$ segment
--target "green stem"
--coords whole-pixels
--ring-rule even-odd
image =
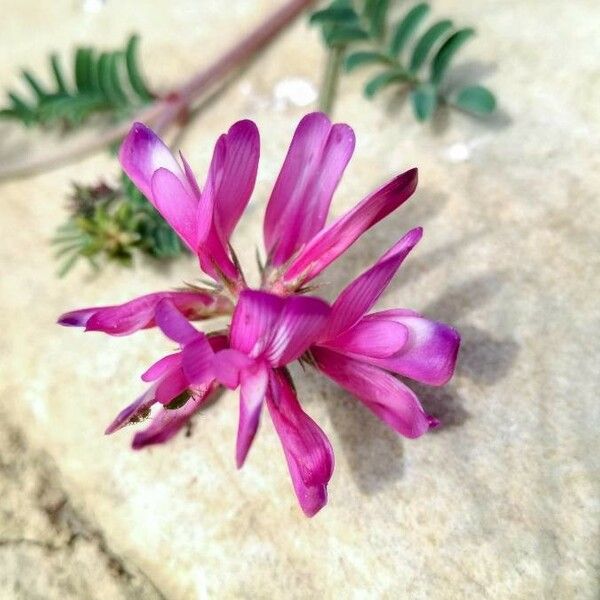
[[[336,46],[331,48],[328,55],[324,78],[321,87],[319,99],[319,110],[327,114],[331,113],[337,90],[342,62],[346,47],[344,46]]]

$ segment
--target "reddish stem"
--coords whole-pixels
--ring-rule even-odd
[[[236,68],[240,67],[266,46],[275,36],[287,26],[306,8],[312,4],[315,0],[289,0],[248,35],[209,66],[202,69],[181,85],[146,107],[136,114],[132,121],[143,121],[154,126],[158,131],[163,131],[175,122],[181,114],[185,112],[193,101]],[[16,165],[0,168],[0,179],[27,175],[53,168],[82,157],[121,139],[129,131],[130,123],[128,122],[114,127],[90,140],[85,140],[63,148],[53,155],[35,158]]]

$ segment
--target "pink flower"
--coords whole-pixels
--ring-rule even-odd
[[[220,282],[225,280],[234,290],[242,285],[242,277],[229,249],[229,239],[249,200],[254,187],[259,159],[259,134],[254,122],[246,120],[235,123],[227,134],[223,134],[216,143],[207,179],[203,191],[199,187],[189,165],[181,155],[181,166],[163,142],[149,129],[141,123],[135,123],[121,146],[119,157],[123,169],[177,233],[190,250],[198,255],[201,267],[207,274]]]
[[[268,256],[266,281],[269,289],[281,294],[293,293],[315,277],[344,252],[367,230],[393,211],[412,195],[417,186],[417,169],[412,169],[396,177],[365,198],[354,208],[327,226],[325,223],[333,193],[354,150],[354,134],[351,128],[342,124],[333,125],[323,113],[312,113],[303,118],[297,128],[267,207],[264,222],[264,237]]]
[[[356,396],[381,419],[404,436],[411,438],[418,437],[439,423],[424,412],[416,395],[391,372],[432,385],[442,385],[450,379],[454,371],[460,340],[458,332],[444,324],[427,320],[414,311],[403,309],[395,309],[366,315],[386,288],[405,258],[422,237],[422,228],[416,228],[407,233],[370,268],[346,287],[333,304],[329,320],[318,341],[311,349],[311,354],[318,369],[341,386]]]
[[[142,376],[142,381],[155,383],[134,402],[119,413],[106,430],[107,434],[113,433],[125,425],[145,418],[154,404],[159,403],[164,406],[157,413],[149,427],[135,435],[133,441],[133,448],[138,449],[150,444],[165,442],[177,433],[218,387],[214,377],[213,361],[215,351],[221,351],[227,344],[227,337],[223,335],[215,335],[208,337],[194,328],[169,299],[162,299],[156,308],[155,317],[158,326],[166,336],[180,345],[180,351],[163,357],[148,368]]]
[[[155,312],[158,305],[164,300],[169,300],[184,315],[191,320],[200,320],[230,314],[233,308],[231,300],[224,296],[208,290],[191,290],[183,292],[158,292],[139,297],[120,305],[86,308],[68,312],[60,316],[58,323],[65,326],[71,326],[84,327],[86,331],[99,331],[116,336],[128,335],[138,330],[156,326]]]
[[[326,487],[333,470],[333,454],[325,433],[301,410],[285,366],[300,357],[317,338],[325,325],[329,311],[328,305],[320,299],[300,296],[281,297],[261,291],[245,290],[240,295],[232,320],[229,338],[230,347],[217,353],[215,357],[215,376],[222,384],[232,389],[240,387],[240,404],[236,456],[237,467],[242,467],[257,430],[263,402],[266,396],[270,413],[283,447],[296,493],[304,512],[311,517],[326,503]]]
[[[156,411],[151,424],[133,438],[134,449],[167,441],[223,386],[240,390],[236,461],[242,467],[258,429],[262,407],[265,402],[282,445],[296,495],[305,514],[312,516],[327,502],[327,485],[333,473],[333,452],[325,434],[300,406],[287,366],[300,357],[356,396],[395,430],[408,437],[419,437],[438,422],[425,414],[416,396],[396,375],[433,385],[442,385],[453,375],[460,339],[458,333],[447,325],[427,320],[412,310],[396,309],[368,314],[422,234],[421,228],[410,231],[373,266],[344,289],[331,308],[321,299],[305,295],[308,283],[333,262],[367,230],[411,197],[417,185],[417,169],[406,171],[376,190],[344,215],[326,225],[331,199],[353,152],[356,139],[350,126],[333,123],[320,112],[304,116],[297,128],[267,206],[264,222],[264,236],[267,255],[260,290],[250,289],[230,245],[230,237],[249,200],[255,182],[259,155],[259,134],[251,121],[239,121],[218,139],[206,181],[202,191],[183,156],[180,163],[157,136],[142,124],[135,124],[118,153],[124,170],[198,258],[201,269],[217,282],[213,289],[190,288],[180,291],[151,293],[120,305],[81,309],[64,314],[58,323],[121,336],[156,325],[179,346],[179,350],[158,360],[141,377],[152,386],[116,417],[107,430],[109,434]],[[203,334],[189,322],[231,315],[230,330]]]

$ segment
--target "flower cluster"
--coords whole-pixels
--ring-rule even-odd
[[[229,240],[252,194],[259,160],[259,133],[254,123],[245,119],[235,124],[218,139],[205,184],[201,190],[185,158],[180,163],[158,137],[143,124],[134,124],[118,154],[124,170],[199,260],[202,271],[215,281],[210,286],[152,293],[119,305],[81,309],[61,315],[58,323],[119,336],[156,326],[180,347],[178,352],[162,357],[141,376],[151,386],[108,425],[107,434],[148,416],[153,405],[159,406],[148,428],[135,434],[132,446],[137,449],[170,440],[221,387],[240,390],[236,461],[241,468],[254,439],[265,402],[282,445],[297,497],[305,514],[312,516],[325,505],[334,463],[333,452],[326,435],[302,409],[286,366],[296,360],[312,366],[362,401],[377,416],[402,435],[415,439],[438,423],[424,411],[417,397],[396,375],[432,385],[443,385],[453,375],[460,339],[455,329],[406,309],[369,312],[423,232],[419,227],[408,232],[369,269],[344,288],[332,305],[310,294],[310,282],[335,260],[369,228],[388,215],[412,195],[418,182],[416,168],[403,173],[376,190],[343,216],[326,225],[331,199],[355,147],[354,131],[346,124],[332,124],[324,114],[313,112],[300,121],[268,203],[264,221],[264,239],[267,258],[259,290],[248,287]],[[228,330],[201,332],[190,323],[224,315],[232,317]]]

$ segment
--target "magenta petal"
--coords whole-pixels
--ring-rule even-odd
[[[399,352],[407,342],[409,334],[407,328],[399,323],[375,320],[371,321],[361,320],[353,327],[332,340],[328,340],[324,345],[329,348],[336,349],[343,353],[376,358],[386,358]]]
[[[143,296],[119,305],[104,306],[80,309],[63,314],[58,320],[59,324],[67,326],[83,326],[88,331],[101,331],[114,336],[128,335],[141,329],[155,326],[155,310],[161,300],[168,299],[188,318],[203,318],[215,314],[220,314],[230,309],[231,303],[228,299],[202,292],[158,292]]]
[[[316,276],[347,249],[363,233],[394,210],[410,197],[416,189],[418,176],[417,169],[411,169],[391,181],[360,202],[356,207],[329,225],[308,242],[293,261],[283,276],[285,283],[295,285],[305,283]]]
[[[156,309],[155,319],[158,326],[166,336],[182,345],[186,345],[197,339],[201,335],[182,314],[169,299],[162,299],[159,303]]]
[[[189,382],[181,368],[176,368],[165,376],[157,383],[156,390],[156,401],[162,404],[168,404],[189,387]]]
[[[197,338],[184,346],[181,354],[182,358],[182,368],[185,376],[191,385],[200,385],[214,379],[214,353],[205,334],[199,333]]]
[[[255,361],[244,353],[234,349],[222,349],[214,354],[213,367],[213,371],[217,380],[229,389],[234,389],[239,386],[242,372],[247,369],[252,369],[255,365]]]
[[[340,294],[332,306],[331,313],[324,339],[330,339],[342,333],[351,327],[372,307],[388,285],[405,258],[422,237],[422,228],[415,228],[407,233],[368,270],[351,282]]]
[[[268,370],[264,364],[259,364],[253,369],[244,370],[241,374],[241,381],[238,430],[236,445],[236,465],[240,469],[245,460],[254,438],[258,427],[262,405],[266,392],[268,381]]]
[[[193,172],[192,168],[180,150],[179,155],[184,168],[184,172],[188,183],[193,193],[193,197],[200,198],[201,194],[201,191]]]
[[[423,383],[439,386],[443,385],[451,379],[455,369],[460,342],[460,334],[453,328],[443,323],[428,320],[415,314],[406,314],[406,310],[391,310],[369,315],[366,319],[372,322],[398,323],[407,329],[409,335],[406,345],[397,353],[386,358],[370,361],[382,367]]]
[[[325,302],[317,298],[298,296],[283,298],[266,292],[254,290],[244,290],[240,295],[232,320],[231,331],[231,347],[255,358],[263,355],[272,366],[279,366],[295,360],[313,343],[324,326],[329,312],[329,307]]]
[[[211,225],[211,215],[204,215],[202,222],[197,221],[197,214],[198,200],[194,198],[175,174],[164,168],[157,169],[151,179],[152,198],[154,206],[167,222],[194,253],[199,241],[205,238]]]
[[[325,434],[315,422],[303,411],[285,374],[279,370],[271,371],[267,396],[267,407],[282,445],[297,498],[304,513],[310,517],[316,514],[327,502],[327,485],[333,473],[334,465],[333,451]]]
[[[279,318],[273,329],[273,333],[265,349],[265,357],[272,366],[283,366],[293,361],[305,352],[312,343],[316,340],[326,324],[330,309],[326,302],[318,298],[305,296],[291,296],[284,299],[284,304]]]
[[[300,247],[314,236],[324,226],[333,194],[352,155],[355,144],[354,131],[346,124],[333,125],[324,113],[312,113],[304,117],[299,123],[267,206],[264,223],[264,235],[266,248],[272,265],[278,266],[286,262]]]
[[[113,307],[93,307],[91,308],[87,308],[71,311],[63,314],[58,318],[57,323],[64,326],[71,327],[86,327],[89,320],[97,311]]]
[[[145,415],[156,401],[156,390],[157,386],[156,384],[147,389],[139,398],[122,410],[106,429],[105,434],[111,434],[138,418]]]
[[[206,402],[219,386],[215,383],[211,383],[195,394],[181,407],[177,409],[171,409],[161,408],[159,412],[155,415],[150,425],[144,430],[136,433],[133,439],[132,447],[137,450],[150,445],[163,443],[169,440],[181,430],[189,420]]]
[[[229,255],[229,251],[218,236],[214,223],[209,230],[205,239],[200,241],[197,251],[201,268],[208,275],[217,281],[221,281],[223,276],[229,280],[235,282],[240,278],[240,273]],[[204,199],[200,201],[203,203]]]
[[[392,375],[375,366],[343,355],[333,351],[321,348],[313,348],[313,355],[319,369],[339,385],[357,397],[381,419],[398,432],[409,438],[415,438],[424,434],[430,428],[430,422],[417,397],[409,388]]]
[[[285,304],[285,299],[266,292],[255,290],[244,290],[240,295],[232,318],[230,338],[231,347],[251,356],[256,357],[263,352],[273,333],[274,328],[279,318]]]
[[[119,152],[119,160],[124,171],[138,188],[149,200],[153,203],[151,184],[152,177],[157,170],[163,168],[173,173],[191,195],[193,191],[184,172],[169,149],[154,132],[143,124],[138,122],[134,124],[121,146]]]
[[[249,200],[253,190],[256,178],[260,151],[260,139],[258,130],[255,124],[249,120],[243,120],[233,124],[228,133],[219,137],[209,172],[209,177],[214,195],[214,219],[217,232],[222,242],[226,245]]]
[[[170,355],[164,356],[153,364],[142,374],[141,379],[144,381],[148,382],[157,380],[180,363],[181,359],[181,353],[178,352]]]

